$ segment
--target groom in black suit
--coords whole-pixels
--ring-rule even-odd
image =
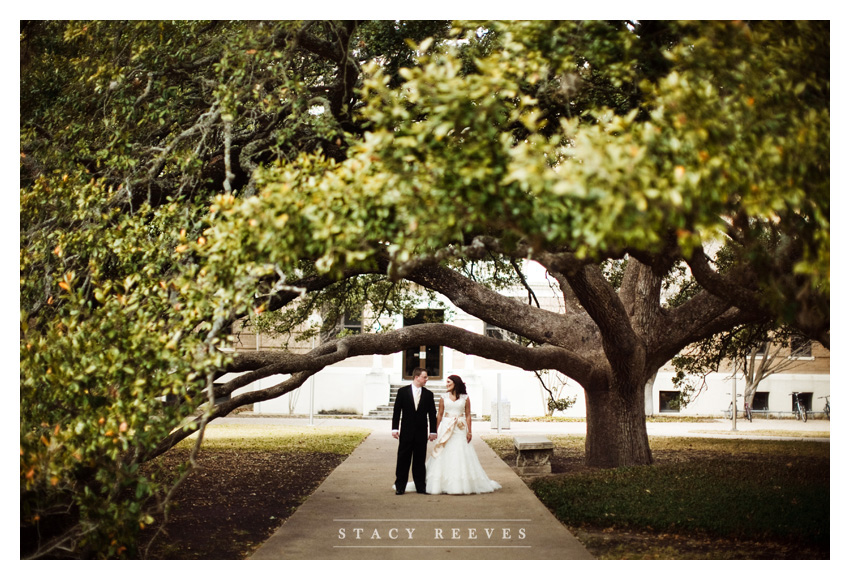
[[[405,491],[412,462],[413,479],[418,493],[425,493],[426,484],[425,471],[425,462],[428,440],[436,440],[436,411],[433,393],[424,387],[428,379],[427,371],[421,367],[413,370],[413,384],[399,389],[394,405],[392,423],[392,436],[399,440],[397,459],[395,484],[396,494],[401,496]]]

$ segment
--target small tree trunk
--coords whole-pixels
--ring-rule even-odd
[[[657,370],[646,383],[644,387],[644,411],[645,417],[654,416],[654,408],[653,393],[654,383],[657,376]]]
[[[652,457],[647,436],[644,406],[644,383],[627,388],[585,389],[587,411],[586,464],[592,467],[609,468],[652,464]]]

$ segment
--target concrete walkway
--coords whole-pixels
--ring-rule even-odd
[[[313,426],[370,429],[371,434],[319,487],[251,558],[258,560],[454,560],[585,560],[593,558],[567,529],[548,511],[509,466],[479,437],[499,434],[488,422],[473,422],[474,447],[487,474],[504,487],[494,493],[464,496],[405,494],[397,497],[392,490],[397,442],[390,436],[390,421],[381,420],[325,418],[317,415],[312,422]],[[649,436],[671,436],[800,439],[800,432],[830,432],[830,421],[756,420],[752,422],[738,421],[737,431],[732,432],[730,419],[701,423],[647,423]],[[577,422],[537,423],[513,422],[500,434],[586,435],[586,424]],[[215,423],[283,424],[309,426],[309,419],[281,417],[243,417],[219,419]]]
[[[371,421],[372,433],[319,487],[312,495],[251,558],[257,560],[283,559],[290,560],[455,560],[585,560],[593,558],[567,529],[551,514],[513,471],[477,436],[473,442],[485,472],[504,487],[494,493],[463,496],[407,494],[396,496],[392,488],[397,443],[384,421]],[[340,421],[339,427],[353,426],[349,421]]]

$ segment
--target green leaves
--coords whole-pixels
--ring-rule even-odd
[[[87,545],[97,555],[109,557],[132,554],[139,525],[149,522],[156,507],[149,498],[167,488],[170,482],[141,482],[136,469],[142,456],[156,447],[197,405],[205,383],[198,379],[224,364],[223,356],[211,356],[203,347],[204,336],[186,332],[210,316],[210,299],[195,300],[172,260],[185,228],[187,213],[173,205],[155,211],[145,207],[131,217],[110,212],[117,193],[82,174],[39,180],[32,189],[22,192],[21,283],[21,457],[22,525],[29,528],[60,506],[70,503],[79,511],[85,535],[68,534],[63,545],[70,547]]]
[[[236,204],[211,231],[242,240],[236,256],[292,269],[305,256],[322,272],[336,274],[353,267],[368,267],[386,250],[396,267],[462,245],[477,235],[497,235],[509,246],[521,239],[533,252],[569,249],[579,257],[668,252],[673,239],[680,257],[688,258],[694,249],[727,240],[732,220],[752,231],[780,232],[803,247],[793,271],[810,274],[816,292],[828,292],[828,171],[828,102],[819,97],[829,86],[796,64],[817,50],[792,40],[812,34],[811,24],[797,23],[792,27],[761,23],[757,32],[735,23],[648,24],[638,32],[601,23],[459,23],[459,43],[429,43],[414,65],[398,68],[399,82],[391,82],[389,73],[372,62],[365,64],[360,115],[371,129],[349,147],[347,159],[336,163],[311,154],[265,169],[259,175],[260,197]],[[745,251],[767,265],[770,251],[747,232],[737,232],[755,243]],[[765,270],[765,290],[778,294],[765,304],[786,302],[769,281],[772,275]],[[797,54],[777,47],[783,43],[800,48]]]

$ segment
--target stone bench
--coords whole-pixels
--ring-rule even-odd
[[[521,475],[538,475],[551,473],[551,460],[554,448],[553,442],[546,437],[542,436],[528,435],[518,435],[513,438],[514,445],[517,453],[515,470]]]

